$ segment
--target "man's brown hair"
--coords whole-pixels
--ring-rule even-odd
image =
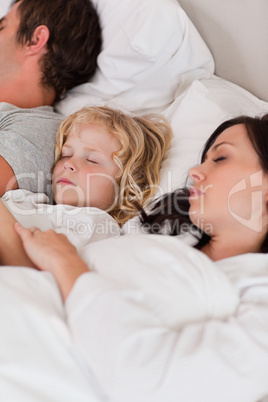
[[[100,52],[102,43],[99,19],[95,9],[90,0],[14,0],[12,4],[19,3],[18,10],[20,17],[20,24],[17,33],[17,42],[23,45],[31,41],[33,35],[36,28],[41,25],[47,26],[50,33],[47,45],[47,51],[40,61],[42,71],[43,75],[41,85],[49,87],[53,87],[56,93],[56,100],[62,98],[66,91],[79,84],[86,82],[92,77],[95,72],[97,64],[97,57]]]

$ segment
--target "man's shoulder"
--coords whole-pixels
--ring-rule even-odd
[[[36,125],[53,127],[57,127],[64,118],[64,116],[58,112],[54,111],[53,107],[49,106],[43,106],[32,108],[26,109],[20,108],[8,103],[0,102],[0,129],[10,130],[19,126],[19,130],[23,130],[21,125],[26,126]]]
[[[9,103],[4,102],[0,102],[0,112],[2,112],[5,114],[14,114],[31,115],[50,116],[56,118],[60,120],[64,119],[65,116],[54,110],[52,106],[40,106],[32,108],[20,108],[16,106]]]

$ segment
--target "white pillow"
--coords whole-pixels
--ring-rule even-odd
[[[161,111],[173,101],[182,74],[190,74],[192,78],[206,76],[214,71],[214,61],[206,45],[185,13],[176,0],[92,0],[100,16],[103,33],[103,48],[98,58],[98,69],[92,81],[81,85],[70,91],[65,99],[56,106],[58,111],[67,115],[88,104],[109,103],[132,112]]]
[[[174,189],[185,184],[185,180],[189,169],[199,163],[202,149],[207,139],[218,126],[224,121],[243,114],[252,116],[261,115],[268,112],[268,103],[259,99],[246,90],[230,82],[215,76],[210,78],[193,81],[182,95],[178,96],[172,104],[163,112],[170,122],[173,129],[174,136],[172,142],[171,149],[161,171],[161,185],[158,193],[161,194]]]
[[[174,101],[163,113],[170,122],[173,130],[173,137],[171,147],[163,164],[161,169],[160,182],[156,197],[160,196],[177,188],[184,186],[188,175],[188,170],[199,163],[203,147],[207,139],[220,124],[224,121],[239,115],[244,114],[254,116],[268,113],[268,103],[259,99],[246,90],[232,83],[214,75],[209,78],[197,80],[190,82],[182,82],[183,91],[177,95]],[[140,227],[140,219],[136,217],[127,222],[123,228],[123,233],[139,233]]]
[[[10,4],[11,4],[11,0],[1,0],[0,5],[0,18],[1,18],[8,12]]]

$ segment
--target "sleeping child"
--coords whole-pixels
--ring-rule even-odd
[[[53,229],[60,233],[65,233],[79,251],[87,242],[120,235],[120,227],[131,218],[136,215],[140,207],[147,205],[155,193],[159,182],[160,167],[171,142],[172,132],[168,122],[161,116],[153,114],[141,117],[131,116],[116,109],[104,107],[86,107],[75,113],[63,121],[58,131],[55,152],[55,161],[52,178],[52,187],[55,205],[49,205],[47,195],[38,193],[32,193],[26,190],[14,190],[8,192],[1,198],[14,217],[5,214],[5,206],[1,203],[0,212],[2,224],[16,220],[26,227],[35,226],[42,230]],[[27,258],[21,247],[20,240],[12,228],[7,229],[2,243],[1,264],[27,265]]]

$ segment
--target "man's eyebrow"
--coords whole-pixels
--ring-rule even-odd
[[[4,17],[0,18],[0,24],[2,24],[6,19],[5,15]]]

